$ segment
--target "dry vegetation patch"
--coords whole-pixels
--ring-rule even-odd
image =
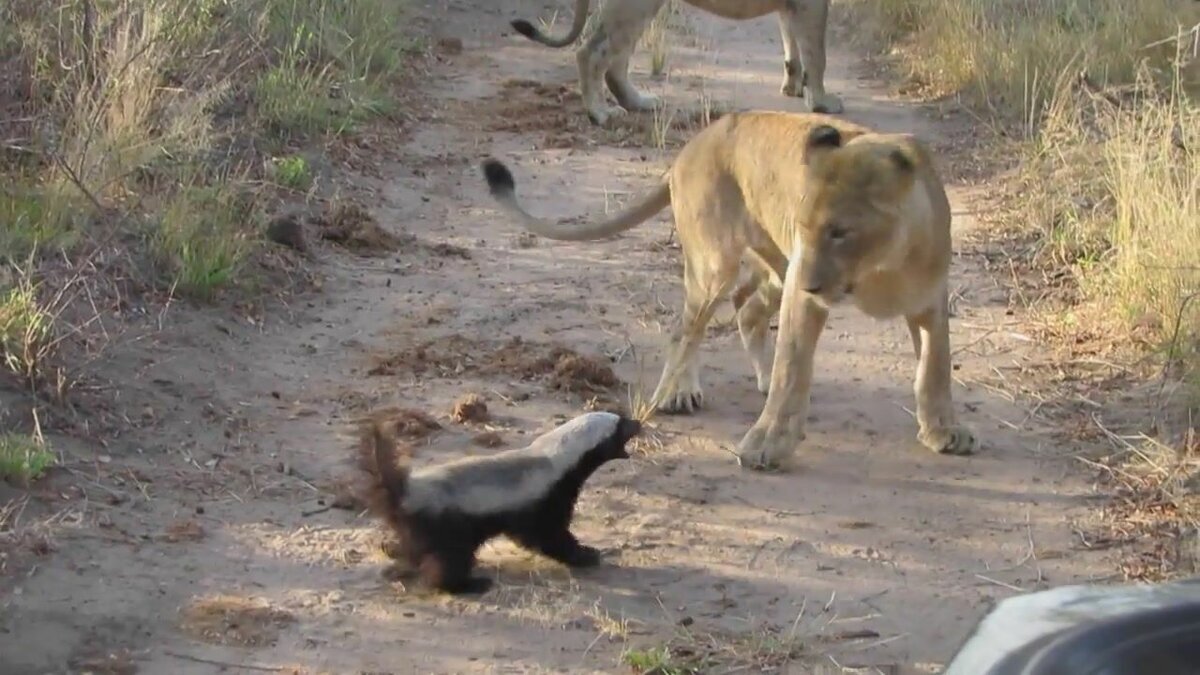
[[[1197,557],[1200,532],[1200,439],[1194,432],[1190,433],[1174,448],[1147,436],[1125,438],[1106,431],[1107,437],[1121,448],[1118,452],[1088,463],[1098,470],[1098,479],[1113,496],[1102,510],[1098,523],[1083,536],[1084,545],[1091,548],[1121,546],[1120,570],[1126,581],[1160,581],[1200,571],[1200,561]]]
[[[184,632],[195,638],[212,644],[248,647],[259,647],[273,645],[281,629],[294,623],[295,617],[289,612],[273,607],[263,600],[229,595],[222,595],[194,600],[181,611],[181,627]]]

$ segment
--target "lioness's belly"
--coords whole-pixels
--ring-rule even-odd
[[[689,4],[695,7],[727,19],[740,20],[754,19],[779,10],[782,4],[782,0],[684,0]]]

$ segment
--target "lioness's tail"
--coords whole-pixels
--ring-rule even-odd
[[[570,31],[567,35],[561,38],[554,38],[540,31],[531,22],[521,19],[511,21],[512,27],[519,33],[529,39],[550,47],[559,48],[572,44],[581,34],[587,19],[590,0],[576,0],[573,21]]]
[[[528,229],[536,234],[552,239],[568,241],[586,241],[599,239],[628,230],[652,217],[670,204],[670,187],[665,179],[639,201],[606,220],[576,225],[549,222],[532,216],[521,207],[515,195],[515,183],[511,172],[504,164],[494,159],[486,159],[482,165],[483,171],[492,195],[504,209],[523,223]]]
[[[386,413],[381,413],[360,421],[359,446],[359,466],[369,477],[364,496],[368,507],[375,515],[384,519],[398,532],[404,531],[405,523],[401,504],[406,494],[410,471],[411,447],[406,444],[399,446],[396,441],[393,429],[389,428]]]

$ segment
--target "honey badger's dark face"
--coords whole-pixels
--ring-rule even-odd
[[[642,425],[637,420],[621,415],[614,433],[607,438],[597,450],[600,454],[603,462],[615,459],[626,459],[630,456],[626,448],[627,443],[641,432]]]

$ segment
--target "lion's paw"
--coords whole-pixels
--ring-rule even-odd
[[[757,388],[761,393],[765,395],[769,394],[770,388],[771,373],[769,371],[761,372],[756,372],[756,378]]]
[[[610,121],[628,114],[624,108],[617,106],[606,106],[608,105],[592,109],[589,109],[587,113],[589,119],[594,125],[602,127],[607,126]]]
[[[802,97],[804,93],[804,87],[801,78],[785,75],[783,82],[780,88],[781,93],[785,96],[790,97]]]
[[[638,112],[645,112],[652,111],[662,105],[661,99],[657,96],[651,94],[639,93],[634,98],[628,99],[622,103],[624,110]]]
[[[691,387],[682,387],[672,392],[668,392],[662,398],[657,407],[658,411],[667,414],[691,414],[697,411],[703,406],[704,398],[702,390],[697,386]]]
[[[844,105],[840,98],[831,94],[825,94],[818,96],[810,94],[805,98],[809,108],[813,113],[839,114],[844,111]]]
[[[964,426],[955,426],[951,427],[923,431],[918,435],[919,440],[924,446],[937,453],[960,456],[973,454],[977,448],[978,441],[973,432]]]
[[[798,444],[804,440],[804,434],[790,438],[775,434],[768,433],[766,429],[756,426],[748,431],[739,444],[737,451],[738,462],[744,468],[757,470],[774,469],[793,455]]]

